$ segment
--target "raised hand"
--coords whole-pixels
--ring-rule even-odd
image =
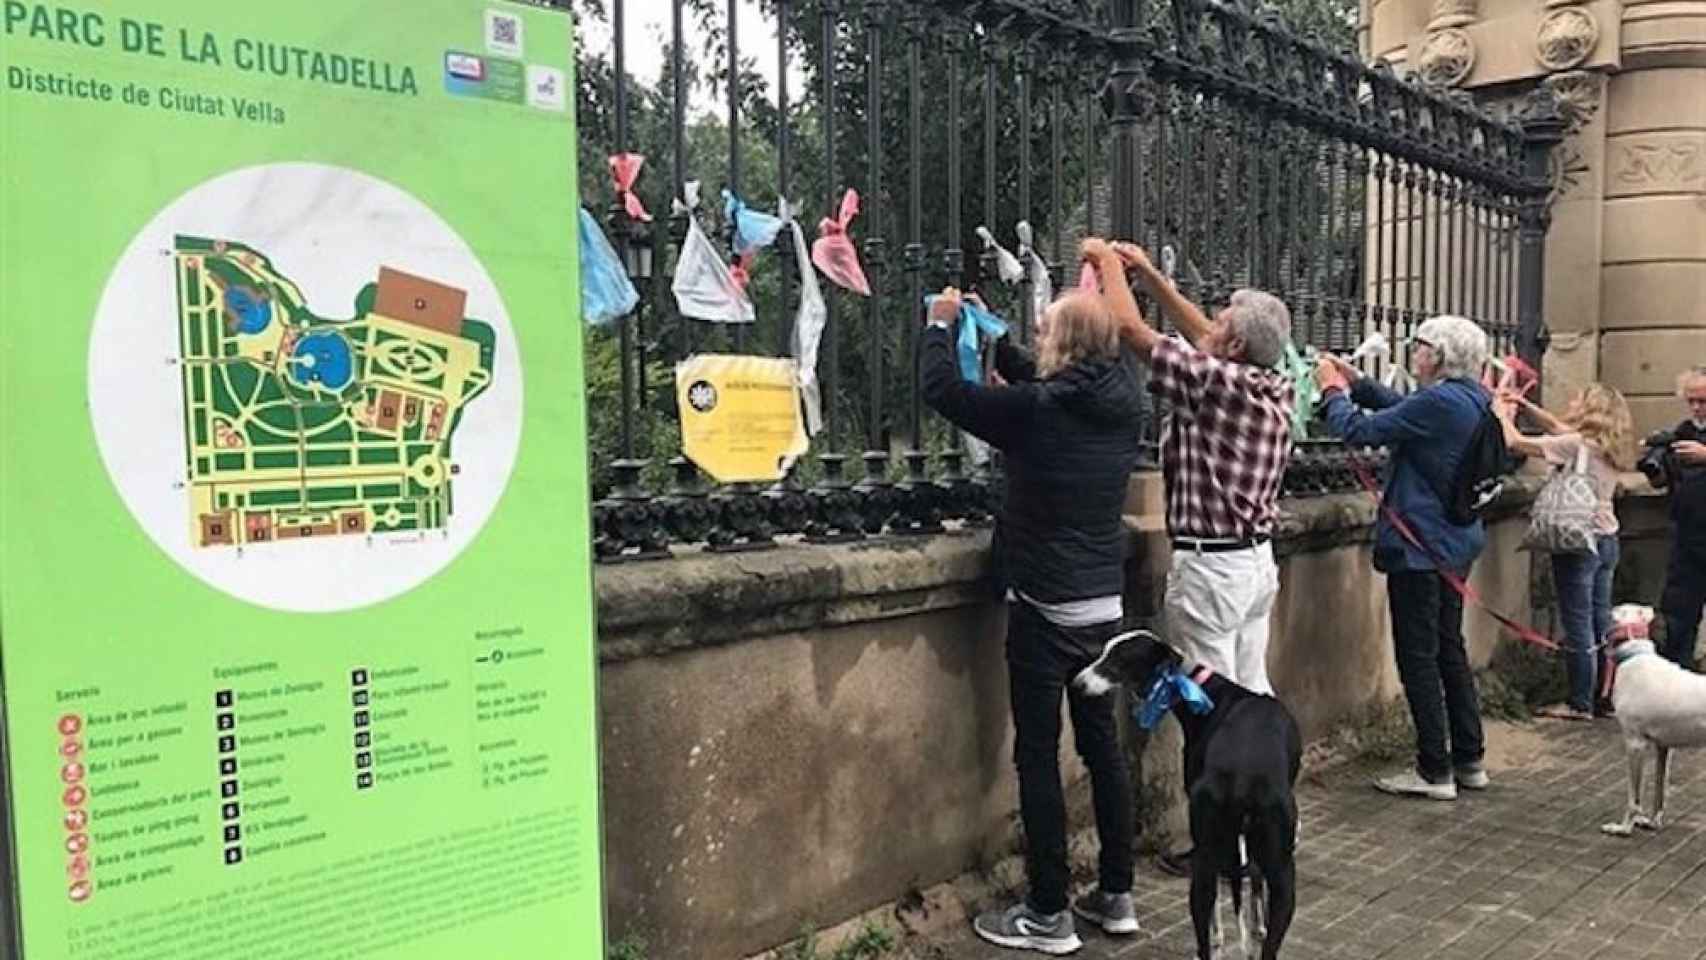
[[[956,288],[950,286],[944,288],[939,296],[931,305],[927,318],[927,322],[943,325],[950,325],[958,318],[962,297],[961,292]]]
[[[1153,272],[1154,268],[1152,262],[1144,249],[1135,243],[1121,241],[1113,244],[1112,249],[1122,262],[1127,270],[1138,270],[1146,272]]]
[[[1701,465],[1706,464],[1706,445],[1698,441],[1678,441],[1672,445],[1671,449],[1683,462],[1693,465]]]
[[[1341,361],[1330,355],[1324,355],[1317,361],[1316,374],[1316,383],[1322,391],[1334,389],[1349,390],[1349,380],[1340,365]]]
[[[1091,237],[1083,240],[1080,247],[1081,258],[1090,261],[1097,263],[1115,254],[1113,249],[1103,238]]]

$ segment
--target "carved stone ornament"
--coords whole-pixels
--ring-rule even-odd
[[[1591,72],[1576,70],[1554,74],[1546,78],[1544,82],[1557,96],[1561,110],[1572,127],[1578,127],[1592,117],[1599,107],[1602,90],[1602,81],[1599,75]]]
[[[1592,13],[1579,7],[1567,7],[1551,11],[1542,18],[1537,31],[1536,48],[1538,59],[1541,65],[1552,71],[1570,70],[1582,64],[1593,53],[1599,38],[1599,27]]]
[[[1478,0],[1433,0],[1430,19],[1426,29],[1431,32],[1473,23],[1478,17]]]
[[[1423,43],[1419,57],[1419,74],[1424,83],[1435,86],[1455,86],[1468,77],[1475,63],[1476,51],[1470,36],[1461,29],[1449,28],[1429,34]]]

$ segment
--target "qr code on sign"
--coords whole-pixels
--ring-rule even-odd
[[[486,45],[490,52],[509,57],[520,58],[523,54],[523,21],[519,15],[489,9],[486,13]]]

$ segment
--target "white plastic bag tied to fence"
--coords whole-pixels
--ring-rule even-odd
[[[1395,359],[1391,343],[1383,332],[1376,331],[1367,336],[1351,355],[1349,362],[1354,365],[1363,360],[1371,360],[1388,365],[1382,381],[1386,387],[1402,394],[1413,392],[1417,384],[1407,369]]]
[[[802,229],[785,201],[781,208],[781,213],[792,236],[801,284],[800,299],[792,335],[792,349],[798,365],[798,380],[805,411],[808,435],[815,436],[823,429],[821,393],[817,373],[817,359],[822,335],[827,319],[827,310]]]
[[[626,272],[622,261],[606,237],[594,216],[583,207],[579,209],[579,259],[583,316],[587,323],[600,326],[606,325],[631,312],[638,303],[639,296]]]
[[[1010,284],[1017,283],[1025,276],[1025,269],[1015,255],[1000,245],[987,226],[978,226],[975,232],[983,241],[986,249],[995,251],[998,275],[1003,282]]]
[[[1052,282],[1047,265],[1034,248],[1034,231],[1028,221],[1020,221],[1016,227],[1019,240],[1019,256],[1023,260],[1030,279],[1033,325],[1040,331],[1047,310],[1054,298]]]
[[[716,323],[752,323],[756,320],[754,308],[724,260],[701,229],[693,212],[699,203],[699,183],[691,180],[684,187],[685,201],[677,200],[674,205],[675,213],[687,215],[687,233],[678,261],[672,288],[682,315]]]

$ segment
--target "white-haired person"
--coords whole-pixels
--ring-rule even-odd
[[[1489,783],[1483,766],[1484,740],[1477,694],[1462,633],[1464,602],[1444,574],[1466,578],[1487,540],[1480,520],[1462,526],[1452,521],[1446,500],[1458,469],[1494,399],[1479,381],[1489,355],[1488,337],[1476,323],[1458,316],[1436,316],[1422,323],[1411,340],[1410,368],[1419,386],[1405,397],[1335,358],[1323,358],[1317,372],[1328,428],[1351,446],[1389,447],[1392,456],[1376,533],[1374,567],[1387,576],[1396,663],[1417,734],[1417,759],[1413,769],[1377,779],[1376,788],[1393,794],[1454,801],[1459,787],[1483,790]],[[1416,547],[1387,517],[1396,513],[1429,549]]]
[[[1687,669],[1697,670],[1696,647],[1698,630],[1706,600],[1706,365],[1696,365],[1685,371],[1678,379],[1678,395],[1688,406],[1688,416],[1663,438],[1668,441],[1651,466],[1642,468],[1657,485],[1669,490],[1671,519],[1672,549],[1661,607],[1666,620],[1666,643],[1662,654]]]
[[[1272,545],[1282,481],[1292,448],[1290,423],[1296,392],[1279,367],[1291,338],[1291,316],[1285,304],[1272,294],[1252,289],[1237,289],[1212,318],[1183,295],[1137,245],[1122,242],[1096,251],[1111,268],[1117,259],[1154,298],[1161,312],[1172,317],[1180,336],[1167,336],[1144,320],[1132,298],[1109,296],[1125,341],[1150,364],[1149,390],[1168,404],[1161,442],[1167,526],[1173,552],[1163,601],[1170,638],[1189,661],[1203,664],[1254,693],[1273,695],[1267,664],[1271,617],[1280,584]],[[1175,876],[1188,876],[1191,853],[1162,853],[1157,866]],[[1196,777],[1201,759],[1189,740],[1184,744],[1186,790]]]

